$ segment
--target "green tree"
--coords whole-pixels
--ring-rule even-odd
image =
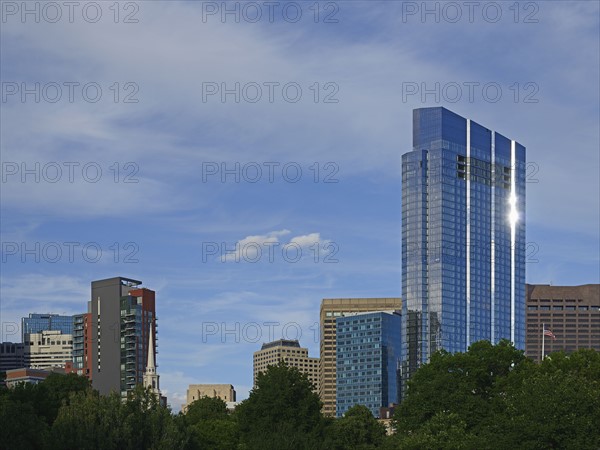
[[[600,421],[600,354],[592,350],[583,349],[571,354],[566,354],[562,352],[549,355],[541,364],[532,366],[524,373],[512,374],[507,378],[502,394],[498,396],[503,406],[495,418],[481,434],[494,444],[494,448],[550,449],[555,448],[600,449],[600,432],[598,428]]]
[[[534,363],[504,340],[496,346],[483,342],[474,343],[466,353],[449,354],[444,351],[433,355],[430,363],[423,366],[412,376],[406,399],[397,410],[393,420],[398,433],[388,443],[391,448],[411,449],[416,448],[483,449],[548,449],[561,448],[600,449],[600,355],[595,351],[583,350],[570,354],[556,353],[549,356],[540,364]]]
[[[71,393],[80,392],[84,392],[91,389],[88,378],[72,374],[63,375],[65,374],[52,373],[44,380],[38,384],[24,383],[19,384],[9,391],[11,398],[17,401],[31,404],[35,410],[37,415],[43,418],[50,427],[56,418],[61,405],[69,400]]]
[[[99,449],[116,450],[123,446],[121,436],[121,413],[122,403],[119,395],[102,396],[96,391],[89,391],[82,393],[73,393],[69,403],[62,406],[52,427],[51,434],[52,447],[58,449],[77,449],[86,450]]]
[[[202,421],[216,419],[226,419],[229,417],[226,405],[226,403],[220,398],[205,396],[193,402],[189,405],[185,414],[186,420],[188,423],[193,424],[198,423]]]
[[[466,424],[466,429],[469,431],[485,425],[497,412],[494,408],[493,397],[498,394],[497,384],[503,381],[509,373],[520,372],[534,364],[525,357],[522,351],[515,349],[509,341],[504,340],[495,346],[486,341],[480,341],[473,344],[466,353],[450,353],[441,351],[432,355],[430,363],[424,365],[416,371],[409,382],[406,398],[397,409],[394,418],[394,425],[398,432],[409,434],[417,431],[438,413],[453,413]]]
[[[5,392],[0,395],[0,422],[1,426],[0,437],[0,449],[6,449],[17,450],[42,449],[47,439],[48,433],[48,427],[44,420],[38,416],[34,408],[30,403],[12,399],[9,392]]]
[[[68,404],[62,406],[52,428],[52,441],[55,448],[66,449],[119,449],[127,450],[184,448],[189,437],[184,427],[180,426],[168,409],[162,406],[151,392],[138,385],[124,402],[118,392],[107,396],[101,396],[97,392],[75,393]]]
[[[368,408],[362,405],[356,405],[348,410],[344,416],[334,421],[328,429],[327,449],[336,450],[364,450],[380,448],[383,444],[386,437],[386,431],[385,426],[377,421],[373,416]]]
[[[450,413],[438,412],[418,430],[409,434],[399,433],[388,438],[388,441],[384,447],[388,450],[396,449],[409,450],[434,449],[455,450],[464,450],[489,448],[471,433],[467,431],[466,423],[456,414]]]
[[[317,394],[312,391],[313,386],[305,374],[300,373],[297,368],[291,368],[281,362],[276,366],[271,366],[257,377],[256,387],[251,391],[249,398],[237,406],[235,415],[239,425],[243,447],[250,450],[269,449],[285,450],[290,449],[316,449],[321,447],[324,433],[324,421],[321,412],[322,404]]]
[[[218,450],[225,450],[237,447],[239,440],[239,436],[237,424],[227,411],[226,403],[221,398],[212,398],[206,396],[197,400],[190,404],[184,416],[190,435],[190,441],[189,448],[198,449],[208,448]]]

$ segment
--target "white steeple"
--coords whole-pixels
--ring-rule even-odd
[[[156,372],[156,369],[154,357],[154,326],[151,326],[149,330],[148,354],[146,370],[145,370],[143,382],[144,387],[150,387],[152,392],[160,396],[159,381],[159,376]]]

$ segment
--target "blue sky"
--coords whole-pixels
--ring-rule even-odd
[[[302,343],[317,357],[316,323],[322,297],[401,296],[401,154],[412,149],[412,108],[443,105],[527,146],[528,173],[527,200],[528,283],[570,284],[600,283],[599,38],[598,2],[520,2],[517,21],[512,2],[482,2],[470,21],[468,7],[459,1],[460,19],[447,3],[437,3],[441,17],[421,16],[422,2],[321,2],[316,24],[314,2],[296,2],[282,17],[283,1],[269,21],[267,6],[258,1],[264,15],[255,24],[232,15],[221,17],[222,2],[134,2],[121,5],[117,22],[108,2],[99,4],[102,17],[93,24],[94,9],[76,10],[70,23],[66,6],[54,24],[55,11],[41,8],[39,24],[33,15],[21,16],[20,2],[3,2],[1,29],[1,148],[2,152],[1,221],[2,255],[0,305],[3,340],[13,340],[13,324],[29,312],[79,313],[85,311],[91,281],[118,275],[138,279],[157,292],[159,374],[170,403],[178,410],[189,383],[233,383],[243,399],[252,384],[252,352],[269,339],[269,329],[294,339],[299,325]],[[214,243],[233,249],[236,242],[247,245],[238,263],[233,253],[223,260],[208,251]],[[207,94],[210,87],[233,89],[240,82],[240,99]],[[230,174],[221,182],[221,163],[232,169],[240,165],[240,183]],[[422,87],[433,90],[438,82],[440,97],[420,95]],[[22,87],[35,90],[39,82],[39,103],[33,93],[22,97]],[[22,164],[40,174],[22,176]],[[257,182],[250,182],[258,165],[263,171]],[[299,7],[303,15],[295,24],[290,21]],[[496,4],[503,15],[493,23]],[[273,86],[273,102],[268,101],[268,86]],[[69,182],[68,163],[73,167],[73,182]],[[94,103],[96,85],[103,91]],[[298,85],[303,93],[292,103]],[[263,95],[253,104],[257,87]],[[498,86],[503,96],[493,102]],[[67,245],[75,246],[72,261]],[[275,168],[270,183],[268,166]],[[470,100],[468,85],[475,86]]]

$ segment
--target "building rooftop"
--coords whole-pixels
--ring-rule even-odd
[[[300,345],[298,340],[290,340],[280,339],[275,341],[267,343],[263,343],[261,349],[262,350],[270,348],[282,346],[285,347],[293,347],[300,348]]]

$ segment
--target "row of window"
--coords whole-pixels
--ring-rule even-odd
[[[551,305],[528,305],[527,308],[529,310],[561,310],[600,310],[600,305],[595,306],[583,305],[560,305],[555,304]]]

